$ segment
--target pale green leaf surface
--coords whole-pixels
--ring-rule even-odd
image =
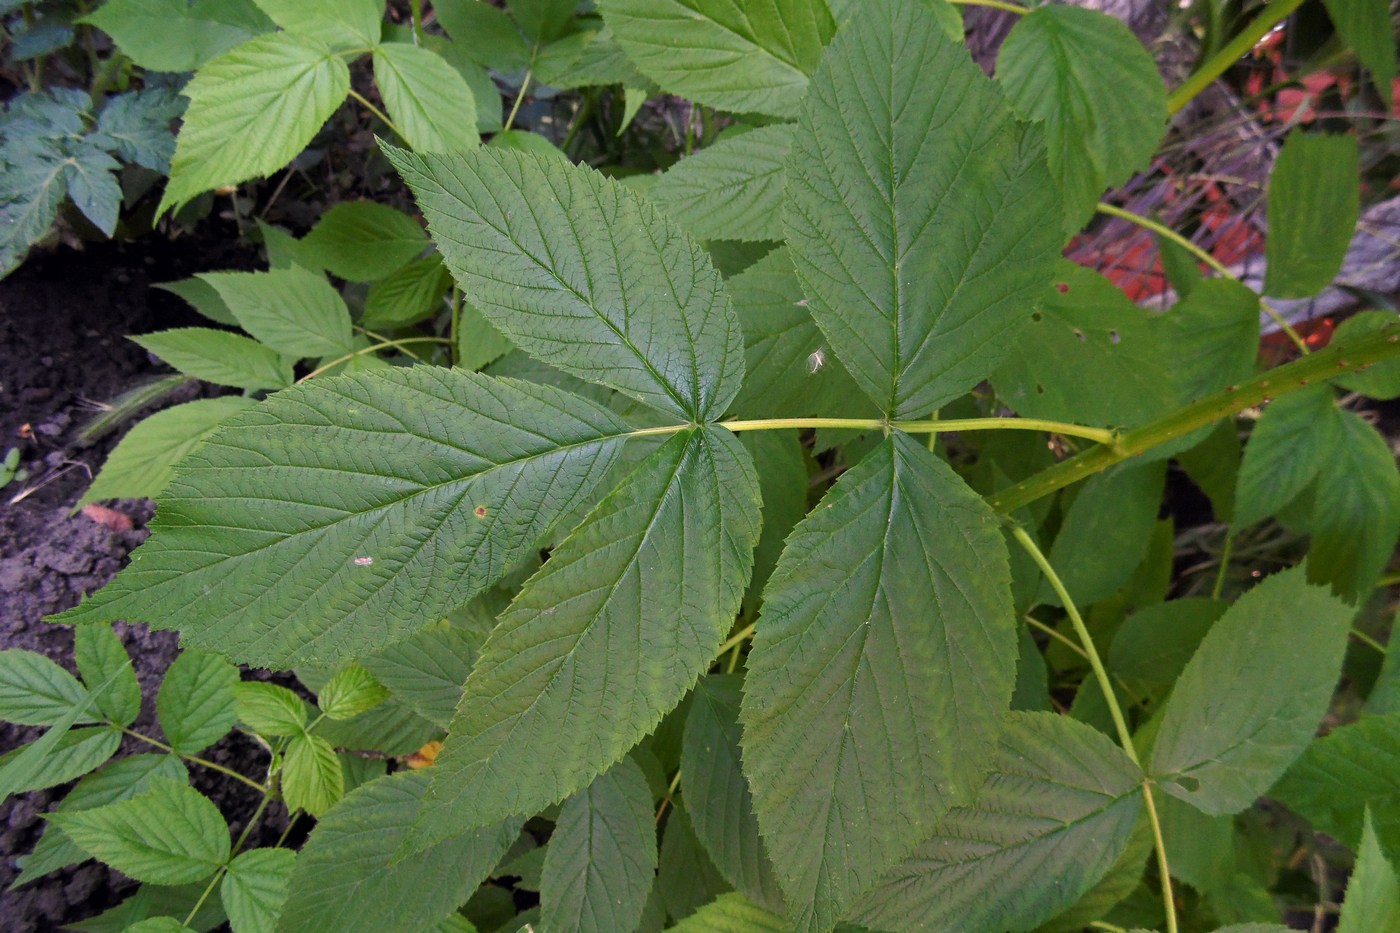
[[[670,214],[692,235],[701,240],[720,239],[765,241],[782,240],[781,209],[785,175],[784,164],[791,146],[794,127],[782,124],[752,130],[733,138],[724,139],[671,167],[646,193],[664,211]]]
[[[826,929],[932,830],[949,807],[970,803],[991,759],[1011,695],[1017,654],[1006,547],[993,515],[980,498],[918,440],[895,433],[843,476],[826,498],[794,531],[765,592],[743,700],[744,762],[760,824],[789,907],[800,930]]]
[[[1309,820],[1318,831],[1327,833],[1354,850],[1360,847],[1368,806],[1379,839],[1389,859],[1400,857],[1400,713],[1366,715],[1359,722],[1332,731],[1326,737],[1315,740],[1268,794]]]
[[[296,861],[296,853],[288,849],[262,848],[241,853],[231,863],[220,885],[220,893],[223,905],[228,914],[233,933],[270,933],[275,927],[277,918],[288,895],[291,875]]]
[[[17,724],[38,726],[51,725],[82,705],[89,696],[87,689],[71,674],[46,656],[26,649],[8,649],[0,652],[0,719]]]
[[[288,32],[319,39],[337,50],[364,49],[374,48],[379,43],[384,12],[384,0],[254,0],[267,16]]]
[[[350,88],[348,67],[325,43],[290,33],[277,33],[252,39],[208,62],[182,92],[191,100],[177,143],[170,178],[159,210],[178,207],[204,191],[270,174],[295,158],[345,98]]]
[[[273,27],[271,21],[232,22],[222,18],[210,2],[197,2],[192,5],[186,0],[109,0],[83,19],[111,36],[123,53],[143,68],[155,71],[182,72],[195,70],[227,50]]]
[[[788,167],[785,226],[793,259],[813,315],[840,361],[884,414],[894,418],[921,417],[972,388],[1007,356],[1013,336],[1027,320],[1025,307],[1049,281],[1061,242],[1058,202],[1046,168],[1039,133],[1017,123],[994,85],[943,30],[935,14],[917,3],[874,0],[836,37],[804,101]]]
[[[637,928],[656,873],[657,861],[656,825],[651,793],[640,767],[630,758],[625,758],[564,802],[547,849],[540,882],[542,928],[546,930],[575,930],[581,933],[606,933]]]
[[[1291,393],[1270,403],[1257,423],[1246,446],[1237,480],[1234,520],[1242,529],[1278,512],[1298,497],[1331,461],[1341,442],[1334,392],[1325,385]]]
[[[1011,713],[990,773],[973,804],[950,811],[928,838],[863,899],[850,917],[877,929],[940,931],[1031,929],[1072,905],[1106,874],[1126,848],[1142,806],[1140,769],[1107,737],[1064,716],[1051,713]]]
[[[97,476],[79,501],[78,506],[105,499],[153,498],[162,493],[173,477],[176,464],[198,449],[209,435],[235,415],[252,408],[257,404],[254,400],[237,395],[211,399],[198,399],[153,414],[132,427],[108,456]]]
[[[116,581],[66,616],[65,621],[127,618],[180,629],[185,642],[259,665],[281,667],[362,656],[405,637],[470,598],[536,550],[561,514],[572,508],[608,473],[622,445],[624,428],[617,418],[593,404],[548,387],[428,366],[317,380],[278,394],[218,432],[189,462],[168,492],[148,540]]]
[[[620,184],[589,169],[528,153],[483,148],[467,153],[421,156],[390,149],[388,155],[413,189],[449,269],[483,315],[530,355],[573,375],[615,388],[662,410],[699,421],[718,417],[737,393],[743,372],[741,331],[719,277],[703,250],[655,207]]]
[[[318,735],[299,733],[291,737],[286,749],[280,780],[284,800],[290,810],[300,809],[319,818],[344,795],[344,774],[335,750],[327,740]]]
[[[318,692],[318,705],[326,717],[335,720],[348,720],[368,711],[388,699],[389,693],[370,671],[360,664],[352,663],[336,673]]]
[[[238,718],[235,689],[239,681],[238,669],[221,656],[192,649],[183,652],[167,669],[156,698],[156,708],[162,730],[168,743],[179,753],[196,754],[231,731]]]
[[[1373,823],[1368,811],[1355,865],[1349,878],[1339,920],[1338,933],[1369,933],[1376,931],[1400,929],[1400,879],[1380,846]]]
[[[1281,298],[1307,298],[1321,291],[1338,275],[1356,227],[1360,209],[1358,144],[1355,137],[1305,133],[1297,129],[1288,136],[1274,164],[1268,187],[1265,294]]]
[[[728,883],[761,906],[783,913],[783,901],[772,865],[761,841],[751,793],[741,765],[741,729],[738,718],[741,704],[743,678],[733,674],[711,674],[701,680],[694,693],[686,719],[681,756],[681,788],[694,833]]]
[[[238,720],[254,732],[265,737],[287,737],[297,735],[304,731],[309,715],[306,702],[289,689],[276,684],[253,681],[240,681],[233,685],[234,707]]]
[[[141,712],[141,688],[123,642],[108,622],[79,627],[74,630],[74,658],[82,680],[87,684],[110,683],[101,693],[94,693],[94,703],[104,718],[120,726],[130,726]]]
[[[423,929],[451,914],[487,876],[519,834],[521,821],[512,819],[471,833],[453,836],[430,848],[398,860],[393,860],[426,796],[430,776],[424,771],[409,771],[380,778],[353,791],[320,821],[296,861],[290,893],[277,928],[282,933],[343,933],[347,930]]]
[[[260,273],[206,273],[198,277],[214,287],[242,328],[259,341],[279,353],[298,358],[341,355],[352,349],[352,330],[349,312],[343,300],[322,274],[294,266]]]
[[[108,726],[85,727],[68,730],[57,724],[49,729],[59,734],[59,738],[42,756],[38,767],[15,786],[11,792],[17,793],[53,787],[81,777],[107,761],[119,748],[122,733]],[[26,751],[39,747],[48,738],[47,734],[36,741],[9,751],[0,757],[0,768],[6,769],[25,755]]]
[[[162,778],[153,778],[147,793],[101,807],[69,813],[56,813],[50,817],[81,849],[135,880],[162,885],[177,885],[205,879],[229,859],[230,845],[229,830],[218,810],[207,798],[186,784]]]
[[[341,201],[324,214],[310,233],[301,241],[303,254],[307,260],[348,281],[365,282],[383,279],[420,255],[429,244],[427,236],[414,218],[396,209],[372,201]]]
[[[216,384],[252,390],[280,389],[291,385],[294,379],[291,365],[280,353],[270,347],[242,335],[212,328],[188,327],[151,333],[130,338],[143,348],[183,374]]]
[[[438,254],[434,253],[423,259],[411,261],[372,285],[366,297],[365,308],[361,323],[364,327],[374,330],[406,327],[430,317],[445,306],[443,298],[451,283],[451,278]],[[480,367],[468,366],[472,370]]]
[[[763,909],[740,893],[730,892],[721,895],[672,927],[672,933],[791,933],[792,927],[780,916]]]
[[[374,50],[374,75],[389,115],[411,148],[418,152],[449,152],[473,148],[481,143],[476,126],[475,97],[463,77],[442,58],[429,50],[404,43],[394,42],[380,45]]]
[[[1327,450],[1328,459],[1315,485],[1311,529],[1313,537],[1308,557],[1308,577],[1311,582],[1329,584],[1351,603],[1361,604],[1372,591],[1391,558],[1400,532],[1400,475],[1391,445],[1379,431],[1356,414],[1334,407],[1330,415],[1338,421],[1336,446]]]
[[[1225,815],[1243,810],[1264,793],[1306,748],[1327,708],[1339,675],[1353,609],[1323,589],[1306,584],[1301,567],[1270,576],[1239,599],[1212,628],[1174,686],[1153,750],[1150,771],[1165,791],[1211,815]]]
[[[1063,196],[1066,234],[1076,231],[1089,217],[1103,190],[1126,182],[1134,172],[1147,168],[1167,125],[1166,91],[1154,60],[1126,24],[1102,12],[1068,5],[1048,4],[1018,19],[997,55],[997,76],[1018,116],[1044,125],[1050,170]]]
[[[809,77],[816,69],[823,50],[836,28],[825,0],[770,0],[741,4],[723,0],[603,0],[598,4],[609,27],[638,69],[665,90],[716,108],[738,112],[758,112],[782,117],[793,116],[807,88]]]
[[[1328,14],[1346,46],[1355,51],[1362,64],[1371,72],[1371,78],[1376,90],[1389,109],[1393,101],[1393,83],[1397,69],[1397,51],[1391,19],[1389,3],[1384,0],[1324,0]]]
[[[559,545],[502,616],[466,686],[444,749],[435,766],[431,799],[416,828],[417,845],[512,814],[531,814],[588,784],[649,732],[678,703],[712,661],[735,616],[751,570],[752,552],[759,534],[759,489],[751,461],[730,432],[709,427],[676,435],[655,451]]]

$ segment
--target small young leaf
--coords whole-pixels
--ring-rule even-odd
[[[1359,217],[1359,146],[1355,137],[1305,133],[1297,128],[1288,137],[1275,162],[1268,189],[1265,294],[1281,298],[1307,298],[1329,285],[1339,272]]]
[[[765,840],[798,930],[826,929],[930,832],[949,807],[970,804],[995,748],[1015,676],[1016,640],[1006,548],[994,516],[981,499],[920,442],[896,432],[841,478],[827,497],[794,531],[764,594],[764,606],[751,655],[743,703],[744,763]]]
[[[110,685],[100,694],[94,694],[96,708],[104,717],[120,726],[130,726],[140,714],[141,702],[141,688],[123,642],[108,622],[75,628],[74,659],[84,683],[95,684],[110,681]]]
[[[286,749],[281,781],[283,796],[289,809],[302,809],[313,816],[320,817],[344,795],[344,774],[334,748],[322,737],[301,732],[292,736]]]
[[[239,682],[238,669],[222,657],[190,648],[183,652],[166,671],[156,698],[156,708],[162,730],[173,749],[181,754],[194,755],[224,736],[234,727],[239,717],[237,686]]]
[[[1142,771],[1110,740],[1093,729],[1053,713],[1011,713],[992,768],[973,805],[952,809],[924,842],[859,903],[851,918],[880,930],[911,916],[925,919],[920,928],[935,931],[1031,929],[1070,906],[1104,876],[1125,849],[1142,807]]]
[[[341,933],[349,929],[424,929],[453,912],[486,877],[519,835],[521,821],[514,819],[466,834],[453,836],[426,850],[397,861],[393,860],[425,798],[430,776],[424,770],[392,774],[356,789],[318,823],[295,863],[288,897],[277,928],[282,933]]]
[[[1053,3],[1036,9],[1017,20],[997,55],[997,80],[1005,89],[1012,106],[1020,117],[1044,125],[1051,173],[1064,198],[1065,232],[1074,233],[1087,220],[1104,189],[1125,183],[1133,172],[1146,168],[1165,130],[1167,120],[1166,91],[1153,58],[1123,22],[1101,11]]]
[[[534,812],[583,787],[620,758],[680,700],[712,660],[736,614],[751,569],[752,551],[759,534],[759,490],[750,460],[730,431],[708,427],[681,433],[658,448],[565,539],[502,616],[467,684],[443,752],[436,763],[431,799],[416,829],[418,846],[508,815]],[[551,761],[548,770],[533,766],[543,755]]]
[[[632,759],[626,757],[564,803],[548,847],[540,883],[541,919],[544,928],[598,933],[637,928],[657,867],[656,826],[651,794],[642,771]]]
[[[1238,600],[1213,627],[1173,688],[1153,750],[1150,771],[1165,791],[1214,816],[1235,813],[1253,804],[1306,748],[1326,710],[1340,671],[1353,609],[1320,588],[1307,585],[1300,567],[1269,577]]]
[[[215,288],[242,328],[263,344],[280,353],[296,358],[341,355],[351,348],[352,331],[349,313],[343,300],[322,274],[295,267],[259,273],[208,273],[198,277]]]
[[[171,176],[159,210],[180,206],[203,191],[275,172],[297,156],[347,95],[350,86],[348,66],[323,42],[296,34],[281,32],[249,40],[203,66],[183,92],[191,100],[172,162]],[[248,139],[256,139],[259,145],[246,145]]]
[[[783,239],[780,214],[785,178],[784,164],[792,143],[793,127],[785,124],[758,128],[721,141],[672,167],[646,192],[653,202],[677,220],[692,236],[702,240],[721,239],[768,241]]]
[[[114,234],[122,199],[122,191],[114,173],[121,168],[121,164],[105,152],[85,144],[77,148],[69,157],[65,173],[68,194],[73,203],[94,226],[106,236],[110,237]]]
[[[275,24],[260,15],[237,17],[225,15],[231,4],[205,0],[192,5],[186,0],[110,0],[83,19],[111,36],[123,53],[141,67],[152,71],[183,72],[196,70],[222,53],[255,36],[273,29]]]
[[[80,848],[129,877],[152,884],[177,885],[205,879],[228,860],[230,845],[228,828],[218,810],[207,798],[184,783],[153,777],[148,793],[101,807],[69,813],[55,813],[50,817]]]
[[[210,328],[188,327],[135,336],[132,340],[183,374],[217,384],[237,387],[254,391],[284,388],[292,384],[294,378],[290,362],[274,349],[242,335]]]
[[[78,506],[106,499],[153,498],[163,492],[173,477],[175,465],[197,450],[216,429],[235,415],[256,406],[256,400],[238,396],[226,396],[213,399],[200,399],[157,412],[132,427],[108,456],[97,476],[79,501]]]
[[[598,4],[606,22],[629,57],[643,73],[667,91],[728,111],[765,113],[785,118],[793,115],[820,60],[823,48],[836,30],[826,0],[782,0],[739,6],[722,0],[602,0]]]
[[[16,724],[40,726],[53,724],[82,705],[89,697],[88,691],[67,671],[46,656],[24,649],[8,649],[0,652],[0,719]]]
[[[233,933],[271,933],[288,895],[291,876],[297,855],[289,849],[263,848],[241,853],[230,864],[220,886],[220,893]]]
[[[85,775],[111,758],[120,745],[121,733],[116,729],[104,726],[66,730],[56,725],[49,731],[59,733],[57,741],[45,751],[36,769],[18,782],[10,792],[17,793],[54,787]],[[39,747],[48,738],[47,734],[38,740],[10,751],[0,757],[0,769],[6,769],[21,759],[27,751]]]
[[[254,0],[267,16],[290,33],[313,37],[326,43],[338,51],[373,48],[379,44],[384,13],[384,0]]]
[[[211,438],[164,499],[150,539],[116,582],[66,616],[65,621],[123,618],[180,628],[186,643],[264,666],[329,663],[370,653],[412,633],[486,588],[540,547],[555,522],[585,499],[615,463],[627,430],[618,418],[596,405],[550,387],[426,366],[394,369],[310,382],[274,396]],[[324,582],[308,595],[307,579]],[[219,529],[211,548],[210,525]],[[330,462],[336,482],[327,483]]]
[[[87,138],[90,143],[113,152],[124,161],[133,162],[162,174],[168,174],[175,146],[175,138],[170,129],[170,123],[184,113],[185,103],[172,89],[154,87],[136,91],[131,91],[108,98],[99,115],[96,130]]]
[[[1059,202],[1046,168],[1038,133],[1016,122],[997,88],[944,31],[936,15],[919,2],[873,0],[839,33],[805,97],[789,162],[784,229],[814,317],[851,375],[883,412],[893,418],[920,417],[969,390],[1007,356],[1014,335],[1028,318],[1023,309],[1048,283],[1061,242]]]
[[[381,704],[389,697],[389,693],[363,665],[353,663],[338,671],[318,692],[318,705],[327,718],[334,720],[349,720]]]
[[[1354,869],[1348,881],[1339,920],[1338,933],[1368,933],[1375,931],[1400,929],[1400,881],[1393,866],[1387,859],[1378,841],[1369,809],[1365,816],[1364,827]]]
[[[699,246],[640,195],[590,169],[528,153],[482,148],[468,153],[423,156],[386,148],[387,154],[414,191],[448,267],[487,319],[531,355],[572,375],[615,388],[668,413],[699,421],[718,417],[733,398],[742,379],[741,332],[718,275]]]
[[[298,735],[303,732],[308,721],[307,703],[288,688],[273,684],[248,681],[240,681],[233,686],[237,719],[254,732],[265,737],[285,737]]]
[[[383,279],[420,255],[428,245],[428,238],[416,220],[401,211],[369,201],[342,201],[325,213],[307,236],[300,241],[303,258],[348,281],[367,282]]]
[[[443,59],[429,50],[405,43],[391,42],[376,46],[373,55],[375,78],[389,115],[415,152],[451,152],[473,148],[481,143],[476,127],[475,98],[465,80]]]

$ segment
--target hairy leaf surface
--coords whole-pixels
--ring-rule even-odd
[[[537,548],[556,520],[607,474],[622,444],[623,424],[600,407],[548,387],[429,367],[413,367],[314,381],[275,396],[216,434],[192,457],[164,500],[150,539],[116,581],[63,618],[74,621],[125,618],[181,630],[186,642],[251,663],[282,667],[361,656],[419,629],[493,582]]]
[[[587,785],[652,729],[692,686],[711,661],[732,624],[751,569],[752,553],[759,531],[759,492],[751,461],[730,432],[711,427],[674,436],[648,458],[560,545],[502,616],[466,686],[443,751],[436,764],[431,797],[417,828],[424,842],[515,814],[532,813]]]
[[[705,252],[674,223],[637,194],[589,169],[523,152],[483,148],[467,153],[422,156],[390,149],[388,154],[413,189],[448,266],[485,316],[527,353],[566,372],[617,389],[665,411],[701,421],[719,416],[737,391],[743,370],[740,329],[720,280]]]
[[[840,479],[826,499],[795,529],[766,589],[743,699],[744,761],[761,828],[789,906],[800,930],[826,929],[923,839],[950,807],[971,803],[992,756],[1011,694],[1017,653],[1006,548],[990,509],[941,461],[908,435],[894,434]]]
[[[1038,133],[1016,123],[998,90],[923,5],[895,0],[874,0],[836,37],[805,99],[788,165],[786,228],[794,262],[818,324],[857,383],[891,418],[922,416],[971,388],[1007,356],[1010,340],[1025,321],[1024,309],[1049,279],[1060,243],[1058,202],[1046,168]]]

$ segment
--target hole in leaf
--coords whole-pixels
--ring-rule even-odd
[[[1073,331],[1073,332],[1078,341],[1082,343],[1086,341],[1086,335],[1080,329],[1076,328]]]
[[[1189,793],[1195,793],[1200,790],[1200,781],[1195,777],[1182,775],[1176,779],[1176,783]]]
[[[1117,344],[1120,342],[1121,338],[1120,334],[1115,330],[1109,330],[1109,338],[1112,344]]]
[[[1040,322],[1043,317],[1042,313],[1038,311],[1034,311],[1031,316],[1033,322]]]
[[[1041,395],[1045,394],[1045,389],[1043,385],[1037,383],[1036,388],[1036,393]]]

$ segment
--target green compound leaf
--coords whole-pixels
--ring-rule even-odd
[[[279,685],[252,681],[244,682],[240,681],[233,686],[237,719],[254,732],[265,737],[288,737],[304,732],[309,716],[306,703],[292,691]]]
[[[917,2],[874,0],[836,37],[805,99],[788,167],[786,228],[794,262],[813,315],[851,375],[884,413],[893,418],[920,417],[970,389],[1007,356],[1014,333],[1025,323],[1025,309],[1049,280],[1060,244],[1059,203],[1045,165],[1039,134],[1015,122],[998,89],[944,31],[935,14]]]
[[[167,741],[176,752],[188,755],[196,754],[228,733],[238,721],[236,689],[240,679],[237,668],[221,656],[196,650],[186,650],[171,664],[162,681],[156,700],[157,714]]]
[[[350,88],[348,66],[324,42],[291,33],[276,33],[255,38],[227,52],[205,65],[183,91],[190,101],[172,163],[171,175],[159,211],[179,206],[206,190],[263,176],[282,168],[304,149],[319,128],[344,100]]]
[[[280,353],[296,358],[342,355],[353,348],[350,315],[344,301],[322,274],[294,266],[260,273],[210,273],[199,275],[200,279],[213,286],[240,326],[260,342]]]
[[[1339,921],[1338,933],[1367,933],[1371,931],[1400,929],[1400,880],[1381,848],[1368,810],[1355,866],[1348,882]]]
[[[1331,584],[1346,600],[1359,605],[1371,593],[1392,555],[1400,530],[1400,475],[1389,441],[1357,414],[1334,406],[1332,414],[1338,421],[1338,445],[1328,450],[1329,460],[1318,479],[1314,494],[1311,528],[1313,539],[1307,562],[1309,582]]]
[[[318,818],[333,806],[344,794],[344,773],[334,748],[327,740],[318,735],[299,733],[291,736],[286,750],[281,777],[281,787],[287,807],[291,810],[301,809]]]
[[[234,15],[229,4],[220,0],[198,0],[193,5],[186,0],[109,0],[99,8],[82,19],[111,36],[123,53],[143,68],[154,71],[179,72],[192,71],[239,44],[273,28],[273,23],[253,10],[250,15]]]
[[[219,812],[207,798],[186,784],[160,777],[153,778],[146,794],[97,808],[51,815],[50,819],[84,851],[135,880],[160,885],[180,885],[205,879],[228,860],[230,845],[228,828]]]
[[[1341,444],[1334,394],[1326,385],[1291,393],[1270,403],[1257,423],[1246,446],[1237,481],[1234,518],[1237,525],[1242,528],[1262,520],[1293,502],[1331,461]]]
[[[374,330],[405,327],[426,319],[444,307],[443,298],[452,281],[438,254],[434,253],[423,259],[411,261],[372,285],[366,296],[364,313],[360,323],[366,328]]]
[[[389,693],[363,665],[352,663],[335,674],[318,692],[318,705],[327,718],[335,720],[349,720],[376,707],[389,698]]]
[[[1397,69],[1397,49],[1393,37],[1388,4],[1379,0],[1324,0],[1328,15],[1348,48],[1352,49],[1365,67],[1370,71],[1373,84],[1388,109],[1393,104],[1393,83]]]
[[[449,725],[462,692],[462,688],[474,664],[489,627],[484,631],[444,620],[416,633],[405,640],[365,659],[364,664],[395,698],[405,703],[417,714],[443,728]]]
[[[1265,294],[1281,298],[1308,298],[1329,285],[1338,274],[1357,224],[1360,208],[1358,143],[1356,137],[1305,133],[1297,129],[1289,135],[1276,160],[1268,186]]]
[[[760,839],[758,822],[753,809],[753,800],[741,766],[741,729],[738,719],[741,703],[743,677],[731,674],[714,674],[703,678],[697,686],[687,715],[681,755],[681,787],[694,832],[727,882],[757,903],[782,912],[783,903],[772,865]]]
[[[1400,361],[1392,360],[1374,364],[1364,371],[1351,372],[1334,380],[1335,384],[1349,391],[1359,392],[1374,399],[1389,400],[1400,398]],[[1352,341],[1377,332],[1397,322],[1397,316],[1394,312],[1364,311],[1350,317],[1339,326],[1333,335],[1333,342]]]
[[[121,741],[121,731],[108,726],[70,729],[56,725],[40,739],[9,751],[0,757],[0,768],[6,769],[20,761],[26,753],[37,748],[46,748],[36,769],[21,778],[11,792],[16,793],[53,787],[81,777],[104,763],[116,753]],[[49,746],[48,741],[52,733],[58,733],[57,741]]]
[[[656,824],[651,795],[644,773],[631,758],[625,758],[563,803],[545,858],[540,883],[541,921],[544,928],[595,933],[637,929],[657,868]]]
[[[850,918],[876,929],[909,928],[908,918],[923,918],[916,928],[927,931],[1030,930],[1074,904],[1106,874],[1126,848],[1142,808],[1142,771],[1108,738],[1092,728],[1054,713],[1011,713],[992,768],[973,805],[952,809],[925,842],[863,899]]]
[[[826,0],[767,0],[757,3],[736,4],[727,0],[602,0],[598,4],[609,27],[639,70],[667,91],[723,110],[764,113],[781,117],[793,116],[807,88],[808,78],[817,68],[824,47],[836,30]]]
[[[1362,842],[1368,807],[1375,830],[1390,859],[1400,855],[1400,713],[1364,716],[1359,722],[1335,730],[1316,741],[1268,793],[1311,822],[1315,828],[1332,836],[1356,851]]]
[[[798,930],[826,929],[932,831],[948,808],[970,803],[990,762],[1012,691],[1017,653],[1007,550],[993,513],[942,461],[908,435],[894,434],[842,477],[824,501],[794,531],[765,592],[743,700],[744,763],[765,840]]]
[[[1018,19],[1002,46],[997,59],[997,76],[1018,116],[1044,125],[1051,174],[1063,196],[1066,232],[1074,232],[1087,220],[1104,189],[1125,183],[1134,172],[1146,168],[1164,132],[1167,120],[1166,91],[1152,56],[1123,22],[1098,11],[1063,5],[1045,5]]]
[[[646,193],[664,211],[671,215],[692,235],[701,240],[773,241],[783,239],[780,214],[785,178],[784,164],[791,146],[794,128],[789,124],[758,128],[721,141],[672,167]]]
[[[299,34],[319,39],[339,51],[373,48],[379,44],[384,8],[384,0],[253,0],[267,16],[290,33]]]
[[[296,853],[282,848],[263,848],[242,853],[232,861],[220,885],[220,896],[234,933],[267,933],[273,929],[289,892],[290,879],[296,860]]]
[[[577,506],[610,470],[622,445],[625,428],[615,416],[591,403],[549,387],[427,366],[317,380],[280,393],[217,433],[188,463],[163,502],[150,539],[114,583],[63,617],[67,621],[125,618],[181,630],[185,643],[260,666],[284,668],[364,656],[421,628],[481,591],[538,548],[559,517]]]
[[[441,57],[426,49],[395,41],[378,46],[373,53],[375,79],[389,114],[411,148],[418,152],[448,152],[473,148],[481,143],[476,126],[475,99],[464,78]]]
[[[52,725],[85,703],[89,698],[88,691],[72,674],[44,655],[25,649],[8,649],[0,652],[0,720],[23,725],[40,726]],[[99,716],[95,713],[86,721],[93,721]]]
[[[392,861],[426,796],[430,778],[426,771],[408,771],[384,777],[357,788],[321,819],[298,857],[287,899],[277,929],[283,933],[339,933],[351,929],[425,929],[450,915],[486,877],[519,835],[521,821],[512,819],[468,834],[454,836],[424,851]]]
[[[560,545],[500,618],[466,686],[443,751],[435,766],[431,798],[416,830],[421,844],[510,815],[533,813],[581,788],[619,759],[682,699],[711,661],[732,624],[748,579],[759,530],[759,491],[751,460],[730,432],[709,426],[673,437],[651,455]]]
[[[430,244],[418,221],[399,210],[370,201],[344,201],[334,206],[324,214],[310,233],[301,242],[301,255],[307,263],[313,263],[346,281],[367,282],[382,280],[422,254]]]
[[[141,713],[141,688],[123,642],[110,624],[101,623],[96,625],[80,626],[74,631],[74,657],[81,677],[86,684],[109,683],[100,693],[94,691],[94,704],[103,717],[119,726],[130,726]]]
[[[670,928],[671,933],[791,933],[791,927],[783,918],[760,907],[741,894],[732,892],[720,896]]]
[[[294,382],[294,376],[290,362],[274,349],[242,335],[211,328],[189,327],[157,332],[130,338],[136,343],[181,373],[208,382],[255,391],[286,388]]]
[[[741,331],[719,277],[705,252],[673,222],[634,192],[592,170],[530,153],[486,148],[450,155],[417,155],[385,147],[389,157],[413,189],[447,265],[482,314],[527,353],[570,374],[615,388],[661,410],[700,422],[718,417],[737,393],[743,374]]]
[[[1212,628],[1174,686],[1154,747],[1149,771],[1166,791],[1210,815],[1226,815],[1245,809],[1264,793],[1306,748],[1325,712],[1338,679],[1353,609],[1320,588],[1307,585],[1300,567],[1270,577],[1240,598]]]

